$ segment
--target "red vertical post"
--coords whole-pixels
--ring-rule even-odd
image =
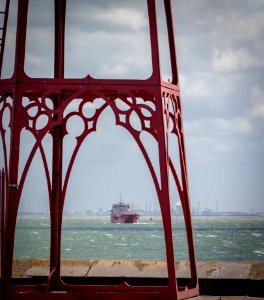
[[[163,96],[160,90],[160,94],[157,99],[158,101],[157,105],[158,109],[158,129],[159,159],[160,167],[161,185],[161,189],[159,198],[160,204],[164,227],[164,231],[166,247],[167,258],[168,278],[169,287],[171,290],[171,297],[175,297],[175,299],[178,299],[178,289],[177,285],[175,265],[173,240],[172,233],[172,227],[171,212],[170,199],[169,176],[169,165],[168,142],[167,125],[164,121],[164,109]]]
[[[9,182],[7,182],[6,207],[5,209],[6,229],[5,249],[4,251],[5,255],[4,268],[4,297],[6,297],[11,285],[14,239],[18,206],[19,205],[18,184],[18,171],[19,159],[20,139],[20,135],[24,120],[23,117],[21,119],[22,111],[22,98],[20,85],[17,82],[21,82],[24,74],[25,47],[26,39],[26,28],[27,20],[28,0],[18,0],[18,7],[17,30],[15,56],[15,65],[13,77],[10,81],[10,85],[9,90],[12,91],[13,105],[11,113],[10,128],[11,133],[9,163]]]
[[[63,132],[62,125],[59,124],[52,130],[53,144],[52,179],[52,199],[50,204],[51,210],[51,249],[50,272],[55,268],[54,277],[54,285],[58,287],[60,284],[60,256],[61,234],[62,213],[63,209],[62,204],[62,171],[63,149]],[[54,77],[61,80],[64,76],[64,51],[65,29],[66,0],[55,0],[55,28],[54,71]],[[54,108],[57,109],[61,106],[62,102],[61,90],[59,88],[59,93],[54,96]],[[58,121],[59,115],[54,113],[54,122]]]
[[[5,42],[6,38],[6,33],[8,18],[9,10],[10,0],[5,0],[7,1],[2,1],[3,3],[6,2],[5,3],[4,7],[1,8],[3,9],[0,13],[2,14],[2,18],[3,22],[1,25],[0,42],[0,49],[1,47],[0,56],[0,77],[1,79],[2,71],[3,59]],[[1,5],[3,6],[3,4]]]
[[[0,283],[0,293],[1,299],[3,296],[3,284],[4,272],[4,268],[5,252],[4,254],[5,249],[4,244],[5,246],[5,187],[6,189],[5,182],[5,174],[4,169],[2,170],[0,170],[0,236],[1,245],[0,252],[0,256],[1,262],[0,266],[1,270]]]

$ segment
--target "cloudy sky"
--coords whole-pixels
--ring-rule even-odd
[[[264,211],[264,89],[263,85],[264,65],[264,0],[175,0],[173,11],[174,15],[177,52],[186,139],[189,180],[192,205],[196,207],[224,210],[249,211]],[[83,77],[89,74],[96,78],[148,78],[152,72],[151,63],[146,3],[142,0],[132,1],[89,1],[69,1],[67,15],[66,32],[65,77]],[[153,209],[157,204],[154,187],[141,155],[128,133],[114,126],[115,120],[111,111],[105,111],[98,124],[98,132],[85,141],[74,167],[66,200],[66,209],[72,210],[108,208],[122,193],[124,200],[142,208],[151,205]],[[29,24],[25,70],[30,77],[53,77],[52,65],[53,29],[52,1],[30,0]],[[29,174],[22,199],[21,210],[44,208],[46,202],[46,190],[41,183],[43,173],[38,166],[38,153]],[[159,37],[162,59],[162,72],[165,79],[170,78],[167,58],[166,37],[162,23],[164,19],[161,0],[157,0],[159,28]],[[76,122],[75,127],[65,141],[65,161],[70,156],[76,135],[82,126]],[[4,64],[4,76],[8,77],[12,72],[12,50],[5,52],[8,63]],[[14,42],[14,11],[11,21],[6,43],[11,50]],[[34,140],[28,135],[24,134],[22,161]],[[50,154],[50,138],[44,141],[48,158]],[[155,152],[149,140],[150,153],[155,161]],[[39,200],[32,204],[32,192]],[[15,7],[16,1],[10,3]]]
[[[178,63],[181,77],[182,97],[184,110],[188,161],[191,194],[193,203],[214,208],[214,202],[218,201],[219,209],[243,210],[247,211],[264,210],[264,190],[263,186],[264,170],[264,54],[264,2],[260,0],[253,1],[239,0],[231,1],[191,0],[189,1],[176,1],[178,5],[175,11]]]

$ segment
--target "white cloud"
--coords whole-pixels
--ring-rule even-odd
[[[97,19],[111,23],[123,26],[128,26],[136,30],[140,29],[146,26],[148,21],[145,15],[141,12],[137,10],[125,8],[118,8],[120,9],[115,8],[107,11],[103,11],[102,13],[98,13],[96,16]]]
[[[186,87],[186,94],[190,96],[206,97],[210,95],[210,89],[208,85],[208,82],[203,80],[204,79],[195,79],[197,80],[190,81],[188,87],[187,89]]]
[[[253,86],[251,91],[252,93],[253,98],[252,99],[253,104],[257,104],[264,103],[264,89],[261,88],[257,86]]]
[[[120,76],[124,75],[128,73],[128,70],[125,65],[119,63],[119,64],[112,66],[111,66],[108,64],[103,64],[102,68],[97,72],[97,74],[105,76],[115,74],[116,76]]]
[[[207,73],[202,72],[198,72],[197,74],[188,75],[182,74],[179,75],[180,82],[182,89],[187,96],[198,97],[206,97],[210,95],[211,93],[210,88],[210,84],[209,82],[211,78],[211,75]]]
[[[31,66],[31,69],[38,68],[42,67],[43,69],[43,58],[39,56],[32,54],[28,53],[26,57],[28,67],[29,66]],[[31,75],[30,73],[29,75]]]
[[[238,144],[232,140],[228,139],[230,140],[217,140],[213,147],[216,150],[214,151],[225,153],[233,151],[237,149],[238,148]]]
[[[198,134],[202,135],[219,136],[233,136],[239,134],[247,134],[251,132],[252,128],[250,123],[246,117],[236,117],[232,119],[218,118],[211,118],[197,119],[193,121],[187,121],[185,124],[186,130],[188,131],[187,135],[188,134],[196,136]]]
[[[223,23],[225,23],[228,28],[232,28],[231,32],[230,32],[235,39],[248,40],[254,40],[258,38],[262,33],[264,29],[264,13],[262,12],[258,12],[250,16],[245,16],[244,15],[242,19],[240,14],[237,18],[234,18],[230,19],[228,23],[226,23],[226,19],[222,19]]]
[[[129,32],[125,33],[121,32],[112,32],[111,34],[103,31],[91,32],[82,31],[75,34],[72,32],[69,39],[66,39],[65,68],[66,77],[85,77],[88,73],[95,78],[147,78],[152,74],[151,63],[151,59],[150,44],[148,38],[144,33],[132,34]]]
[[[234,89],[235,83],[235,79],[231,80],[225,76],[221,76],[221,74],[215,73],[204,72],[198,71],[200,72],[194,72],[190,74],[180,74],[180,84],[183,98],[185,97],[189,100],[189,105],[195,107],[199,106],[200,107],[206,108],[206,110],[211,109],[219,109],[223,110],[230,106],[230,101],[225,101]],[[221,101],[218,99],[221,98]]]
[[[264,120],[264,104],[262,105],[261,105],[257,107],[253,110],[253,115],[255,115],[255,116]]]
[[[235,133],[245,134],[250,132],[252,128],[251,124],[249,122],[246,117],[236,117],[230,120],[221,118],[212,119],[212,125],[216,127],[216,130],[217,128],[221,134],[221,132],[224,134],[231,134],[231,135]]]
[[[263,147],[262,135],[259,135],[260,127],[254,120],[259,119],[264,120],[264,89],[257,86],[253,86],[251,92],[251,105],[250,109],[240,116],[228,118],[203,118],[185,122],[186,136],[189,147],[190,160],[196,163],[206,163],[216,161],[225,155],[233,155],[236,153],[247,150],[254,151]]]
[[[251,100],[252,104],[252,109],[251,107],[250,113],[254,118],[261,119],[264,121],[264,90],[254,85],[251,91],[252,96]]]
[[[213,66],[216,71],[230,72],[240,70],[263,65],[263,61],[260,60],[256,57],[250,54],[246,49],[242,48],[241,48],[237,50],[228,49],[223,51],[218,50],[220,49],[214,48]]]
[[[192,162],[201,164],[208,163],[216,161],[221,158],[223,154],[227,154],[239,150],[240,147],[238,143],[229,137],[209,136],[205,134],[197,135],[193,135],[191,136],[187,135],[187,156],[188,160],[192,161]]]

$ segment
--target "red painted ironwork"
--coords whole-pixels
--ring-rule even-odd
[[[9,127],[11,133],[10,154],[6,144],[6,127],[0,121],[0,134],[3,146],[4,170],[1,174],[1,239],[2,243],[1,260],[1,299],[57,299],[123,299],[124,295],[128,299],[181,299],[198,295],[198,284],[190,207],[181,104],[177,68],[171,4],[171,0],[164,0],[168,34],[172,75],[172,82],[166,82],[161,79],[155,0],[147,0],[153,73],[147,80],[94,79],[89,75],[82,79],[64,79],[64,48],[66,0],[55,0],[55,41],[54,78],[31,78],[24,72],[27,17],[29,0],[18,0],[18,14],[14,73],[10,79],[0,79],[0,120],[3,120],[4,111],[8,111],[11,115]],[[132,136],[143,154],[153,180],[159,200],[163,222],[166,248],[168,272],[168,281],[166,285],[151,286],[142,284],[129,285],[124,277],[121,284],[66,284],[61,280],[60,265],[61,232],[63,208],[70,175],[78,152],[85,138],[96,130],[97,122],[105,108],[112,108],[118,126],[125,128]],[[18,208],[25,181],[34,156],[39,149],[43,163],[49,196],[51,229],[50,234],[50,274],[43,284],[26,284],[11,281],[15,231]],[[191,279],[185,287],[179,287],[177,282],[172,231],[169,183],[169,171],[172,172],[183,208],[189,252]],[[84,129],[76,139],[76,145],[66,171],[65,180],[62,176],[63,140],[67,132],[67,123],[74,115],[84,123]],[[18,177],[20,138],[22,129],[31,132],[36,141],[30,152],[20,178]],[[140,138],[140,133],[147,131],[157,141],[159,153],[160,181],[154,169],[148,153]],[[168,148],[169,132],[177,137],[181,170],[181,181],[171,159]],[[49,173],[47,158],[41,142],[47,134],[51,134],[53,142],[52,163],[52,173]],[[91,116],[84,115],[83,108],[88,103],[94,103],[99,99],[103,100]],[[76,98],[81,99],[77,110],[67,114],[63,113]],[[142,129],[135,128],[130,121],[131,113],[138,115]],[[47,118],[45,123],[38,122],[40,118]],[[37,109],[35,114],[29,113],[32,108]],[[61,291],[54,295],[53,291]],[[169,129],[169,122],[173,127]]]
[[[0,12],[0,16],[2,16],[2,22],[0,25],[0,62],[0,71],[2,68],[3,54],[3,50],[5,45],[6,33],[7,24],[8,16],[10,1],[10,0],[3,1],[3,3],[4,6]]]

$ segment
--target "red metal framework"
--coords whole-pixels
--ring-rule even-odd
[[[3,54],[4,50],[6,35],[7,22],[9,9],[10,0],[5,0],[7,1],[3,1],[4,6],[0,12],[0,16],[2,16],[2,23],[0,23],[0,60],[0,71],[2,68]]]
[[[164,0],[168,34],[172,75],[172,83],[164,82],[161,78],[155,0],[147,0],[149,20],[153,72],[150,78],[143,80],[94,79],[89,75],[82,79],[64,79],[64,48],[66,0],[55,0],[55,41],[54,78],[30,78],[24,72],[27,17],[29,0],[19,0],[14,75],[9,79],[0,79],[0,120],[2,120],[5,110],[11,111],[11,120],[9,125],[11,136],[10,155],[5,142],[7,127],[0,121],[0,135],[3,145],[4,169],[1,174],[1,210],[2,214],[1,231],[2,248],[1,257],[1,299],[34,299],[39,296],[43,299],[123,299],[124,295],[128,299],[178,299],[187,298],[198,294],[198,284],[189,198],[180,95],[177,68],[171,4],[171,0]],[[168,281],[165,286],[135,285],[129,285],[123,277],[121,284],[66,284],[61,280],[60,265],[61,232],[63,208],[69,178],[78,152],[85,138],[96,129],[97,122],[102,112],[109,106],[115,114],[116,124],[126,129],[132,136],[142,152],[154,182],[160,205],[163,222],[166,248],[168,272]],[[51,229],[50,274],[42,284],[19,284],[11,281],[15,229],[18,208],[26,177],[36,151],[40,151],[44,167],[49,196]],[[183,208],[188,245],[191,275],[191,279],[185,287],[179,287],[177,283],[173,244],[169,184],[169,171],[172,172]],[[84,125],[83,131],[76,139],[76,145],[66,172],[65,180],[62,176],[63,140],[67,132],[67,122],[74,116],[80,118]],[[152,135],[158,143],[160,171],[160,183],[147,151],[141,141],[140,135],[144,130]],[[18,175],[21,130],[26,130],[32,133],[36,141],[28,157],[20,179]],[[177,137],[182,177],[180,181],[168,151],[169,131]],[[47,158],[42,145],[43,139],[49,133],[53,140],[52,163],[52,172],[49,174]],[[88,103],[94,103],[98,99],[104,99],[100,106],[95,109],[93,114],[88,116],[83,113],[83,107]],[[77,110],[68,114],[64,113],[68,106],[77,98],[81,100]],[[129,120],[132,113],[136,113],[140,121],[141,129],[135,129]],[[40,118],[47,119],[44,123],[37,122]],[[29,112],[33,108],[37,111],[33,114]],[[54,290],[62,293],[52,294]]]

